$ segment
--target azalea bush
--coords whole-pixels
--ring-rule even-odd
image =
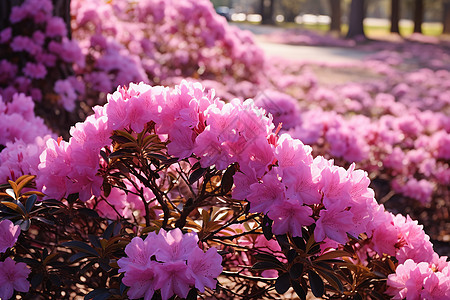
[[[17,174],[1,187],[1,238],[2,263],[8,265],[0,276],[2,298],[8,299],[16,295],[58,298],[84,295],[86,299],[158,299],[207,297],[226,298],[264,298],[279,297],[289,291],[304,299],[309,292],[321,298],[373,299],[421,297],[440,300],[450,295],[450,264],[436,253],[422,227],[410,218],[389,213],[376,202],[367,173],[351,165],[347,170],[320,156],[313,157],[312,148],[275,128],[271,115],[255,105],[252,100],[223,102],[197,83],[183,82],[174,88],[136,84],[120,88],[108,97],[107,105],[94,107],[95,113],[71,129],[69,140],[48,138],[34,165],[23,174]]]

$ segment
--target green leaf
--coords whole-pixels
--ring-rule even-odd
[[[331,251],[324,254],[316,258],[315,261],[326,260],[338,258],[344,257],[348,257],[352,256],[351,254],[346,251],[340,250],[334,250],[336,251]]]
[[[233,185],[234,181],[233,177],[235,174],[237,169],[235,164],[231,164],[224,173],[222,177],[221,184],[221,188],[222,192],[226,194],[227,193],[230,191]]]
[[[270,261],[259,261],[261,262],[256,262],[252,267],[253,270],[259,270],[276,269],[281,269],[282,267],[281,263],[277,263]]]
[[[149,153],[151,154],[147,154],[147,157],[150,157],[163,162],[163,163],[168,159],[164,156],[159,154],[153,153]]]
[[[290,287],[291,286],[289,273],[282,273],[277,279],[275,283],[275,290],[280,294],[284,294]]]
[[[120,149],[114,152],[109,155],[109,158],[124,157],[130,156],[135,153],[135,151],[134,149],[130,149],[124,148],[126,149]]]
[[[273,235],[272,230],[272,225],[273,221],[266,215],[264,215],[262,223],[262,229],[264,236],[268,241],[272,239]]]
[[[296,250],[294,249],[290,249],[287,254],[288,263],[292,263],[292,262],[298,255]]]
[[[73,203],[77,201],[79,198],[79,194],[77,193],[73,193],[69,195],[68,194],[67,200],[69,203]]]
[[[198,295],[197,290],[196,288],[192,288],[189,292],[186,298],[186,300],[196,300]]]
[[[207,170],[206,168],[199,168],[192,172],[192,174],[190,175],[188,180],[189,184],[192,184],[199,180],[205,174]]]
[[[254,258],[259,261],[268,261],[272,262],[281,266],[283,266],[283,265],[275,256],[267,254],[261,253],[257,253],[253,255]]]
[[[296,247],[301,250],[305,251],[306,249],[306,244],[303,238],[301,237],[293,237],[292,240]]]
[[[103,288],[98,288],[100,289],[96,289],[87,294],[84,298],[84,300],[105,300],[109,298],[110,294],[108,290],[109,289]]]
[[[333,288],[342,293],[344,292],[344,287],[340,279],[331,272],[328,272],[321,270],[316,269],[316,270]]]
[[[93,257],[93,255],[89,253],[81,252],[77,252],[79,253],[76,253],[69,258],[69,262],[72,263],[76,262],[76,261],[81,259],[84,258],[89,257]]]
[[[37,196],[36,195],[32,195],[28,197],[26,201],[25,206],[27,213],[30,213],[37,199]]]
[[[16,225],[19,225],[21,230],[23,231],[27,231],[30,227],[31,225],[31,221],[28,219],[24,219],[22,220],[18,220],[20,221],[16,222]]]
[[[302,276],[304,267],[302,263],[294,263],[289,270],[290,277],[295,280],[301,276]]]
[[[79,250],[80,251],[91,254],[96,257],[99,256],[99,253],[93,248],[89,245],[83,242],[79,241],[70,241],[60,244],[63,246]]]
[[[93,218],[101,218],[95,210],[84,207],[82,207],[77,210],[79,213],[85,216]]]
[[[298,281],[291,280],[291,285],[298,296],[301,300],[306,300],[307,295],[305,290],[300,284]]]
[[[363,300],[362,296],[358,293],[357,293],[353,296],[353,300]]]
[[[307,243],[305,247],[305,251],[309,253],[310,248],[315,244],[314,233],[310,235],[308,239]]]
[[[32,289],[36,289],[41,283],[44,277],[44,274],[40,272],[38,273],[33,275],[30,282],[31,283],[31,287]]]
[[[312,270],[308,270],[308,275],[312,292],[314,296],[319,297],[319,298],[323,296],[324,292],[324,283],[322,279],[317,273]]]
[[[114,228],[116,223],[115,222],[111,222],[106,229],[103,234],[103,238],[105,239],[109,239],[113,234]]]
[[[33,219],[41,222],[51,226],[55,225],[56,224],[52,221],[42,217],[33,217]]]
[[[1,203],[10,209],[11,209],[24,216],[25,214],[24,210],[21,208],[19,204],[21,202],[13,201],[1,201]],[[21,205],[22,207],[24,206],[22,205]]]
[[[320,252],[321,248],[320,250],[320,244],[315,244],[306,252],[309,254],[315,254],[319,252]]]
[[[127,286],[121,282],[120,285],[120,293],[122,296],[127,288]]]
[[[276,235],[276,239],[282,250],[287,250],[291,247],[290,246],[287,235],[285,234],[281,235]]]
[[[97,236],[90,234],[88,234],[88,238],[92,245],[97,248],[102,248],[102,246],[101,246],[99,238]]]

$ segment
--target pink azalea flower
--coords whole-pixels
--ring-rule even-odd
[[[312,209],[310,207],[301,205],[298,201],[292,200],[288,200],[280,203],[271,207],[268,213],[268,217],[273,220],[272,230],[274,234],[278,235],[288,233],[288,232],[295,236],[302,237],[302,227],[310,225],[315,221],[311,217],[312,213]]]
[[[353,215],[350,211],[341,211],[331,209],[333,210],[321,210],[319,215],[320,217],[316,222],[316,227],[314,233],[315,240],[318,242],[321,241],[327,237],[341,244],[345,244],[348,239],[346,233],[351,231],[353,227],[352,221]]]
[[[194,284],[194,279],[188,271],[188,267],[184,261],[177,260],[179,261],[168,262],[161,264],[160,268],[160,272],[158,278],[157,286],[161,289],[161,296],[163,300],[167,300],[168,299],[175,294],[185,299],[191,287],[189,286]]]
[[[311,154],[312,150],[310,146],[304,145],[300,140],[294,139],[288,134],[282,134],[279,138],[277,146],[275,150],[275,155],[278,160],[279,167],[287,167],[296,166],[301,163],[305,163],[308,165],[312,164],[313,159]]]
[[[159,263],[153,261],[148,263],[145,267],[138,265],[131,264],[127,267],[127,271],[122,279],[122,283],[130,287],[127,294],[130,299],[138,299],[144,297],[144,300],[151,300],[155,290],[156,284],[157,274],[161,272]]]
[[[192,250],[197,247],[198,249],[198,236],[194,233],[189,233],[183,234],[179,228],[175,229],[167,232],[163,230],[161,230],[158,236],[160,242],[158,246],[159,251],[155,254],[158,261],[168,262],[172,261],[183,260],[187,260]]]
[[[223,268],[221,267],[222,258],[217,252],[216,248],[211,248],[204,252],[199,248],[195,247],[192,251],[188,259],[188,265],[190,272],[195,281],[195,286],[202,294],[205,290],[205,286],[211,289],[214,289],[216,285],[216,280],[213,279],[216,278],[221,274]]]
[[[285,192],[285,186],[280,182],[276,173],[274,169],[262,178],[261,183],[255,183],[250,186],[251,193],[247,195],[247,199],[250,203],[250,212],[261,212],[266,213],[270,210],[272,206],[278,203],[282,203],[286,199]]]
[[[334,166],[324,168],[321,173],[321,178],[319,184],[319,188],[323,195],[323,203],[327,209],[334,207],[342,209],[346,207],[350,206],[351,197],[350,192],[352,187],[351,183],[348,178],[346,170],[340,167]]]
[[[283,182],[287,188],[286,194],[289,199],[295,199],[300,204],[304,203],[310,205],[315,204],[319,204],[321,200],[321,196],[318,191],[317,184],[313,182],[311,171],[311,168],[303,163],[301,163],[292,167],[284,168],[283,173]]]
[[[0,299],[9,299],[13,296],[14,290],[21,292],[28,292],[30,285],[27,279],[28,276],[31,271],[25,263],[16,263],[9,257],[7,257],[4,262],[0,262]]]
[[[0,221],[0,253],[5,253],[8,248],[13,247],[17,240],[20,233],[20,227],[19,225],[15,225],[9,220],[5,219],[5,220]]]
[[[215,288],[215,278],[222,272],[221,257],[214,248],[209,249],[205,254],[198,246],[198,236],[194,233],[189,233],[183,234],[179,228],[167,232],[161,228],[159,234],[150,233],[145,240],[135,237],[125,248],[126,257],[119,259],[118,264],[120,268],[118,272],[125,272],[123,283],[131,288],[127,295],[132,299],[143,297],[150,300],[155,290],[161,290],[162,299],[168,299],[175,294],[185,298],[193,285],[203,292],[205,287]],[[156,256],[156,261],[151,259]]]
[[[42,64],[36,64],[28,62],[27,62],[23,70],[24,74],[31,78],[40,79],[45,78],[46,74],[47,76],[47,71],[46,67]]]

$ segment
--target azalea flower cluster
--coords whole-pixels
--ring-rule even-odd
[[[22,292],[28,292],[30,285],[27,279],[28,275],[31,271],[24,262],[17,263],[8,256],[4,261],[0,261],[0,299],[9,299],[13,296],[14,290]],[[0,253],[4,253],[16,243],[21,231],[19,225],[15,225],[9,220],[5,219],[0,221]]]
[[[418,263],[423,261],[430,262],[434,254],[429,238],[415,221],[385,212],[383,206],[378,205],[369,186],[370,181],[364,171],[355,169],[354,164],[346,170],[319,156],[313,159],[310,147],[286,134],[279,135],[275,132],[271,116],[267,117],[262,109],[256,107],[252,100],[241,101],[237,99],[225,103],[215,98],[213,92],[205,93],[200,84],[184,82],[174,89],[157,86],[153,87],[143,84],[130,84],[130,88],[120,88],[109,97],[109,102],[103,107],[94,107],[95,113],[83,123],[77,124],[71,131],[72,137],[69,142],[51,140],[47,141],[47,147],[41,155],[38,176],[38,184],[49,197],[63,197],[74,191],[80,191],[80,198],[84,200],[101,193],[101,184],[96,173],[101,163],[100,148],[110,145],[108,139],[114,129],[128,128],[138,132],[143,129],[146,122],[153,121],[157,124],[157,134],[168,139],[168,153],[180,158],[198,157],[203,168],[213,166],[224,171],[232,163],[238,163],[241,171],[235,174],[235,187],[232,192],[235,199],[247,199],[250,204],[250,212],[266,214],[273,222],[272,229],[275,234],[289,233],[295,236],[302,236],[301,228],[315,223],[315,240],[335,247],[348,241],[347,233],[356,236],[365,232],[371,240],[370,248],[381,254],[395,255],[401,263],[411,258]],[[79,154],[92,166],[88,168],[80,164]]]
[[[205,253],[198,245],[198,236],[194,233],[183,233],[177,228],[170,231],[160,230],[158,234],[151,232],[144,240],[136,236],[125,248],[126,257],[118,260],[119,272],[124,272],[123,283],[130,287],[128,295],[131,300],[140,298],[151,299],[156,290],[160,290],[162,299],[167,300],[175,294],[185,299],[191,288],[195,286],[200,292],[204,292],[206,287],[214,289],[216,285],[216,278],[222,273],[221,263],[222,259],[215,248],[209,248]]]
[[[434,300],[450,298],[450,264],[447,260],[447,257],[442,257],[431,263],[423,262],[417,263],[410,259],[399,265],[396,270],[396,273],[388,276],[388,282],[389,288],[386,293],[394,297],[391,299],[436,299]]]
[[[88,87],[99,92],[111,92],[115,86],[142,81],[168,85],[178,84],[182,78],[195,78],[231,82],[245,81],[255,83],[262,77],[259,71],[264,65],[264,56],[262,50],[256,46],[250,33],[242,31],[235,27],[229,26],[224,18],[216,14],[210,1],[170,1],[150,0],[135,2],[122,0],[113,2],[76,0],[71,3],[72,13],[75,17],[73,24],[73,38],[78,40],[89,66],[79,73],[84,77]]]
[[[53,6],[50,0],[28,0],[19,6],[13,6],[9,17],[10,26],[0,31],[0,51],[2,58],[0,62],[0,96],[9,101],[14,93],[24,93],[32,97],[34,101],[40,101],[44,98],[56,97],[64,108],[69,111],[74,109],[78,94],[83,93],[83,88],[74,76],[70,76],[70,65],[75,64],[84,66],[84,58],[77,43],[67,38],[67,29],[64,20],[59,17],[53,16]],[[21,63],[13,63],[16,61]]]
[[[21,94],[13,94],[11,102],[5,102],[0,95],[0,147],[5,148],[0,151],[0,181],[5,183],[9,179],[15,180],[23,174],[36,173],[39,160],[38,156],[43,151],[45,144],[45,140],[52,136],[51,130],[46,126],[41,118],[35,116],[34,111],[34,103],[31,98]]]
[[[274,115],[274,124],[283,123],[282,130],[310,145],[319,153],[342,159],[347,163],[356,162],[365,170],[385,175],[389,174],[393,179],[391,184],[395,191],[417,200],[424,204],[429,203],[434,193],[450,183],[450,169],[448,163],[450,144],[450,135],[449,118],[439,109],[448,109],[447,99],[434,99],[436,111],[418,109],[423,106],[412,108],[406,106],[403,100],[396,101],[395,97],[379,90],[374,99],[362,85],[348,84],[335,90],[320,88],[312,88],[308,94],[313,96],[312,100],[304,100],[300,103],[291,96],[269,90],[262,93],[256,98],[256,103]],[[373,116],[365,116],[363,107],[369,108],[368,103],[372,103]],[[353,109],[343,107],[353,101]],[[415,89],[420,89],[412,83],[407,81]],[[424,84],[420,90],[426,89]],[[359,114],[351,115],[355,111]],[[343,102],[344,106],[337,104]]]
[[[90,106],[105,102],[104,95],[113,91],[116,86],[141,81],[170,85],[177,84],[184,78],[204,79],[212,87],[221,83],[236,87],[235,93],[250,96],[248,88],[265,80],[260,70],[266,63],[262,50],[256,45],[250,32],[245,32],[235,27],[229,26],[224,18],[216,14],[210,1],[166,1],[152,0],[133,2],[124,0],[111,2],[78,0],[70,2],[72,18],[71,40],[67,38],[68,29],[64,19],[52,15],[53,7],[51,0],[40,1],[29,0],[11,9],[10,26],[0,32],[0,52],[5,59],[0,60],[0,95],[9,100],[14,93],[20,92],[32,96],[34,101],[59,102],[67,111],[73,111],[81,98]],[[25,33],[22,28],[33,28]],[[22,64],[13,63],[20,60]]]

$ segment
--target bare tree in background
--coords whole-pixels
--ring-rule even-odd
[[[331,16],[330,31],[339,33],[340,35],[341,29],[341,19],[342,15],[341,4],[341,0],[329,0],[330,7],[331,11]]]
[[[450,0],[444,0],[442,4],[443,6],[443,21],[442,19],[443,25],[443,34],[450,34]]]
[[[11,13],[12,7],[22,5],[26,0],[0,0],[0,31],[7,27],[11,25],[9,18]],[[52,0],[54,8],[53,15],[63,18],[66,24],[69,39],[71,37],[71,27],[70,23],[71,19],[70,14],[70,0]]]
[[[306,0],[278,0],[280,12],[284,15],[285,19],[284,18],[285,22],[295,22],[295,18],[298,16],[301,11],[302,6],[305,4]]]
[[[365,1],[363,0],[352,0],[350,8],[349,27],[347,35],[347,38],[354,38],[360,36],[365,37],[364,29],[363,25],[363,21],[365,17]]]
[[[400,33],[399,29],[400,11],[400,0],[391,0],[391,18],[390,16],[391,23],[390,32],[399,34]]]
[[[274,10],[275,0],[260,0],[260,8],[262,19],[262,24],[274,24]]]
[[[422,33],[422,27],[424,12],[424,4],[423,0],[415,0],[414,3],[414,13],[413,18],[414,24],[414,28],[413,32],[416,33]]]

